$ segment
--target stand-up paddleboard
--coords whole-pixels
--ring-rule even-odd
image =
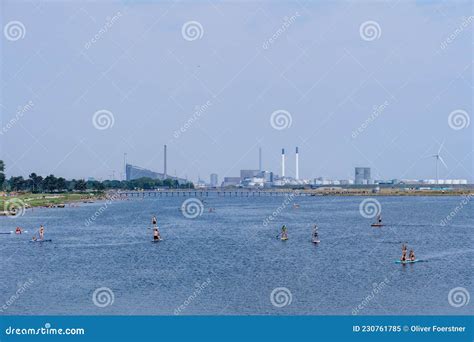
[[[312,243],[316,244],[320,243],[320,240],[318,239],[312,239]]]
[[[19,235],[23,233],[28,233],[28,231],[27,230],[23,230],[21,233],[16,233],[16,231],[4,232],[0,232],[0,235],[6,235],[15,234]]]
[[[382,222],[382,218],[380,214],[378,215],[377,216],[377,221],[371,224],[371,227],[380,227],[384,226]]]
[[[30,242],[40,242],[38,243],[47,242],[52,242],[52,239],[46,239],[42,240],[30,240]]]
[[[161,238],[160,239],[152,240],[153,243],[159,242],[164,240]]]
[[[407,260],[403,261],[399,260],[396,260],[395,263],[402,264],[409,264],[418,262],[422,262],[425,260],[414,259],[416,260]]]
[[[288,240],[288,237],[282,237],[280,238],[283,242],[284,241]]]

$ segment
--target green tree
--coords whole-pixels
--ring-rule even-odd
[[[22,176],[18,176],[20,177],[11,177],[9,181],[11,189],[14,191],[18,191],[25,190],[27,185],[26,181],[24,180]]]
[[[63,191],[67,189],[67,186],[66,181],[63,177],[59,177],[58,179],[57,177],[56,186],[58,191]]]
[[[4,172],[5,166],[3,160],[0,160],[0,190],[4,188],[3,187],[5,180],[5,176]]]
[[[86,184],[85,180],[81,179],[82,180],[77,180],[74,186],[74,189],[78,191],[86,191],[87,189],[87,182]]]
[[[30,184],[31,191],[35,193],[39,192],[43,189],[42,188],[43,177],[39,176],[35,173],[31,173],[29,176]]]
[[[50,192],[57,190],[57,178],[53,175],[48,175],[43,181],[43,189]]]

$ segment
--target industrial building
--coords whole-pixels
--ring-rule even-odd
[[[153,171],[137,166],[132,165],[130,164],[126,164],[126,180],[128,181],[141,178],[145,178],[158,179],[162,180],[167,179],[178,180],[178,184],[183,184],[188,183],[186,179],[170,176],[163,173]]]
[[[222,187],[232,186],[236,186],[240,185],[241,178],[239,177],[224,177],[224,180],[222,184]]]
[[[370,167],[355,167],[355,184],[358,185],[362,185],[373,184],[373,183],[371,179],[371,171]]]
[[[128,181],[141,178],[147,178],[164,180],[167,179],[177,180],[179,184],[183,184],[188,183],[186,179],[170,176],[167,173],[167,145],[164,145],[164,150],[163,173],[153,171],[137,166],[129,164],[124,160],[125,164],[125,170],[126,180]]]
[[[210,176],[210,186],[213,187],[217,187],[218,185],[218,175],[216,173],[212,173]]]
[[[240,170],[240,178],[242,182],[243,180],[255,177],[259,177],[259,176],[261,172],[258,170]]]

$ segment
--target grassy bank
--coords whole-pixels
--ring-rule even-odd
[[[0,197],[0,211],[3,211],[12,206],[41,207],[47,207],[56,206],[69,203],[87,201],[94,201],[103,198],[103,193],[69,193],[47,194],[39,194],[27,193]]]

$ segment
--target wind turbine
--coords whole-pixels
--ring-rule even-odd
[[[444,141],[443,141],[440,146],[437,153],[433,155],[432,155],[428,157],[432,157],[436,158],[436,184],[439,184],[439,160],[444,165],[446,169],[448,168],[446,164],[440,154],[444,144]]]

